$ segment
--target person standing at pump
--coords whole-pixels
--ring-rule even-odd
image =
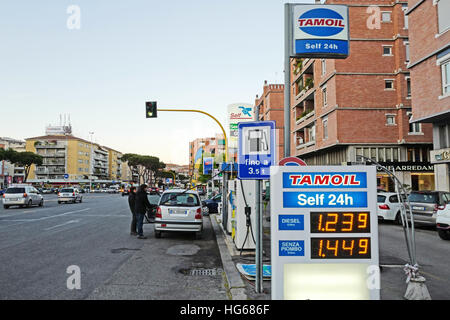
[[[137,230],[137,222],[135,210],[136,192],[136,188],[131,186],[128,198],[129,207],[132,214],[131,230],[130,234],[135,236],[138,235]]]
[[[137,227],[138,239],[144,239],[148,238],[144,236],[143,231],[143,223],[145,214],[147,209],[151,209],[151,205],[148,200],[147,193],[147,186],[146,184],[142,184],[138,189],[137,194],[136,192],[135,210],[137,222]]]

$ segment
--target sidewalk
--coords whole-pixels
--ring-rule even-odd
[[[271,287],[271,281],[263,281],[263,293],[255,293],[255,281],[249,280],[242,276],[235,265],[239,263],[246,264],[255,264],[255,250],[246,250],[241,253],[236,247],[231,237],[223,228],[221,222],[216,214],[211,214],[210,216],[216,235],[218,245],[222,259],[222,262],[232,297],[233,300],[240,300],[244,299],[251,300],[271,300],[271,295],[270,291]],[[263,210],[263,265],[270,265],[270,245],[270,220],[266,219],[270,217],[269,206]]]

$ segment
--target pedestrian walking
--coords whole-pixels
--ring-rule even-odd
[[[130,191],[128,198],[128,201],[131,213],[132,213],[131,230],[130,234],[135,236],[138,235],[137,230],[137,223],[135,207],[136,197],[136,188],[131,186]]]
[[[148,200],[147,193],[147,186],[146,184],[142,184],[138,189],[136,193],[135,208],[136,217],[137,223],[137,228],[138,238],[141,239],[146,239],[146,238],[143,233],[143,224],[144,218],[146,211],[152,207]]]

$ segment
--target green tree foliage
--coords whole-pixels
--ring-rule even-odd
[[[0,160],[6,160],[15,165],[15,166],[24,167],[25,174],[24,178],[24,182],[26,182],[32,165],[38,165],[36,166],[42,165],[43,161],[43,157],[39,155],[32,152],[18,152],[12,149],[3,150],[3,147],[0,151]]]

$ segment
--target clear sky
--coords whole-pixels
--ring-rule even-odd
[[[188,164],[189,141],[202,137],[212,136],[221,131],[214,121],[200,114],[160,112],[157,119],[145,119],[145,101],[157,101],[159,108],[196,108],[213,114],[225,126],[227,104],[239,102],[254,103],[255,95],[261,94],[264,80],[270,83],[283,83],[284,0],[193,0],[189,1],[117,0],[2,0],[0,6],[0,136],[22,139],[45,134],[45,125],[59,124],[59,114],[70,114],[74,135],[88,140],[90,131],[94,132],[93,141],[125,153],[130,152],[157,156],[166,163]],[[66,11],[70,5],[77,5],[81,10],[80,29],[69,29],[66,22],[72,15]],[[298,1],[311,4],[313,0]]]

